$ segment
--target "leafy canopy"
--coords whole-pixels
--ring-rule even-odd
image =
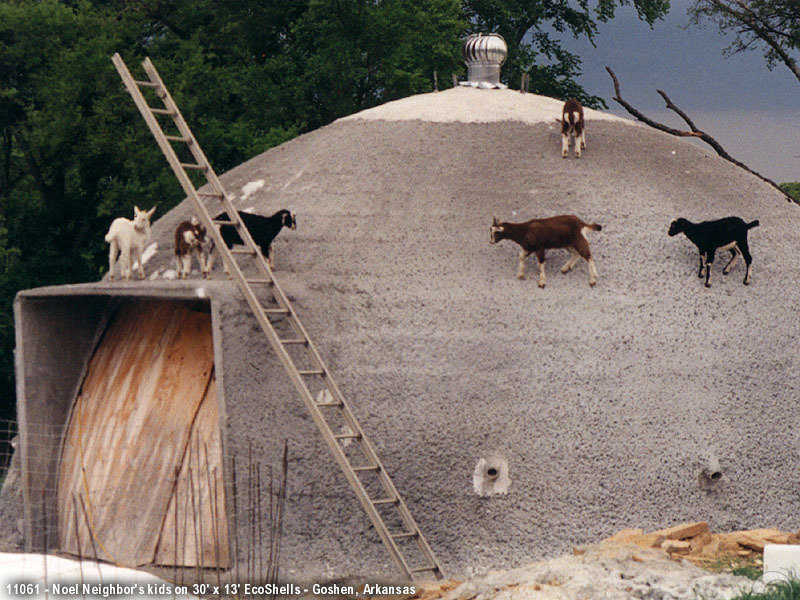
[[[725,50],[730,53],[759,49],[763,50],[768,68],[772,69],[777,63],[783,63],[800,82],[800,67],[797,62],[797,53],[800,48],[800,3],[796,0],[697,0],[690,10],[696,24],[706,19],[717,24],[721,32],[735,34],[734,42]]]

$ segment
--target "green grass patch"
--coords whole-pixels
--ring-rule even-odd
[[[734,598],[733,600],[800,600],[800,580],[788,580],[768,584],[766,591],[760,593],[746,592],[741,595]]]
[[[739,576],[743,576],[753,580],[760,578],[763,572],[762,560],[760,556],[751,558],[745,558],[730,556],[725,556],[703,565],[703,568],[714,573],[728,573]]]
[[[779,184],[779,187],[793,198],[795,202],[800,203],[800,182],[788,182]]]

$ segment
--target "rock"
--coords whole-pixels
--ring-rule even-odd
[[[697,554],[701,552],[703,548],[710,544],[713,538],[711,532],[705,531],[689,540],[692,554]]]
[[[671,554],[688,554],[691,550],[691,546],[690,542],[686,541],[667,539],[661,545],[661,549]]]
[[[736,533],[730,534],[719,534],[719,552],[724,554],[725,553],[734,553],[738,552],[741,548],[736,538]]]
[[[752,536],[744,532],[736,532],[734,535],[734,541],[743,547],[762,553],[765,545],[765,541]]]
[[[680,540],[693,537],[710,530],[707,522],[696,522],[694,523],[685,523],[653,532],[653,534],[662,535],[665,539]]]
[[[707,544],[703,546],[700,552],[701,556],[708,557],[716,557],[720,552],[720,539],[716,536],[712,535],[711,541]]]
[[[540,600],[636,600],[651,599],[672,600],[688,598],[731,599],[750,591],[758,592],[761,588],[746,578],[725,574],[712,574],[686,562],[669,560],[663,552],[652,550],[642,550],[633,545],[603,543],[584,547],[585,552],[578,556],[564,556],[504,572],[494,572],[478,577],[447,591],[445,596],[421,594],[415,597],[425,600],[529,600],[533,598]],[[677,540],[664,540],[665,543],[689,546],[689,542]]]
[[[634,528],[630,529],[624,529],[619,531],[611,537],[605,539],[600,543],[627,543],[634,542],[635,538],[644,535],[644,530],[639,528]]]
[[[660,548],[661,544],[666,540],[665,536],[655,533],[645,534],[636,538],[631,541],[640,547],[647,548]]]

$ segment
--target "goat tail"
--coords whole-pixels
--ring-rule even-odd
[[[759,220],[756,219],[756,220],[746,224],[746,227],[748,230],[755,227],[759,226]]]
[[[599,231],[603,230],[601,225],[596,223],[591,223],[593,224],[585,224],[585,227],[587,227],[595,231]]]

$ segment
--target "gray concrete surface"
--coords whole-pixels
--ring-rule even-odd
[[[685,141],[630,124],[589,121],[584,159],[560,158],[560,133],[553,125],[481,121],[482,103],[475,103],[475,123],[447,123],[348,119],[300,137],[250,160],[221,177],[227,190],[239,196],[244,185],[264,178],[265,186],[238,203],[266,215],[285,207],[297,212],[297,231],[283,231],[276,241],[276,273],[449,575],[492,567],[513,567],[632,526],[654,529],[685,520],[707,519],[715,530],[764,526],[798,529],[799,420],[797,215],[799,211],[763,182]],[[278,461],[282,439],[289,438],[290,458],[283,573],[290,577],[391,573],[392,565],[242,300],[220,305],[229,445],[262,439],[263,456]],[[604,227],[589,237],[599,272],[598,286],[589,288],[583,262],[568,276],[557,272],[568,253],[549,253],[546,289],[514,278],[517,250],[511,243],[488,246],[490,219],[521,220],[570,212]],[[710,290],[696,278],[696,250],[686,239],[666,236],[669,221],[679,216],[701,221],[730,215],[762,222],[749,234],[754,261],[752,286],[742,286],[743,264],[723,278],[718,258]],[[478,458],[494,450],[509,458],[510,493],[481,499],[472,492],[472,472]],[[161,249],[146,271],[172,265],[172,231],[191,212],[186,201],[152,226]],[[711,450],[719,457],[724,475],[713,491],[699,489],[697,476]]]

